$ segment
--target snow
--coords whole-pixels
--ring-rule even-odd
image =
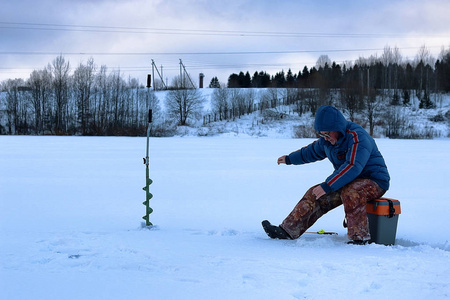
[[[313,141],[309,139],[233,137],[226,134],[215,137],[150,138],[150,170],[153,213],[149,216],[155,225],[152,229],[143,228],[145,171],[142,159],[145,154],[146,138],[114,137],[58,137],[0,136],[0,299],[331,299],[444,299],[450,297],[450,231],[448,191],[450,139],[420,140],[401,140],[377,139],[377,143],[387,162],[392,178],[391,187],[386,196],[400,200],[402,208],[398,226],[396,245],[388,246],[374,244],[363,246],[347,245],[346,231],[342,226],[343,208],[339,207],[321,218],[310,230],[317,231],[321,229],[339,232],[337,236],[306,234],[296,241],[269,240],[259,224],[265,218],[278,225],[309,187],[323,180],[331,171],[331,164],[327,161],[301,166],[277,166],[276,159]]]
[[[195,124],[190,120],[190,127],[180,127],[177,134],[181,136],[204,136],[227,135],[233,137],[237,136],[286,138],[305,137],[312,137],[315,133],[313,128],[314,120],[314,115],[308,111],[299,116],[294,105],[279,105],[275,108],[266,109],[262,112],[258,111],[231,119],[203,124],[203,118]],[[419,109],[420,102],[415,95],[412,95],[410,105],[404,106],[394,106],[389,104],[389,99],[379,99],[380,103],[385,103],[375,112],[375,121],[374,136],[378,138],[386,137],[387,121],[394,114],[401,125],[400,135],[419,138],[441,138],[450,137],[449,127],[450,123],[450,94],[446,94],[433,94],[431,97],[436,107],[428,109]],[[198,90],[206,100],[204,104],[203,115],[209,121],[208,115],[214,121],[214,115],[211,111],[213,89],[204,88]],[[254,88],[250,89],[241,89],[243,93],[252,92],[255,96],[255,103],[260,103],[263,96],[267,92],[267,88]],[[365,113],[359,112],[354,115],[355,121],[369,131],[369,123]],[[155,94],[164,111],[164,104],[167,91],[156,91]],[[349,121],[350,116],[344,107],[338,107]],[[279,99],[283,98],[284,89],[278,89]],[[303,129],[299,135],[295,132],[300,125]],[[339,94],[334,94],[333,99],[339,99]]]

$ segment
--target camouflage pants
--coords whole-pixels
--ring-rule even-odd
[[[292,211],[285,219],[280,226],[294,239],[298,238],[322,216],[331,210],[343,204],[347,220],[348,232],[348,238],[351,240],[370,240],[369,226],[366,211],[366,203],[371,200],[381,197],[386,191],[379,187],[377,183],[369,179],[356,179],[339,190],[323,196],[318,199],[313,195],[312,191],[317,185],[310,188],[303,197],[297,204]]]

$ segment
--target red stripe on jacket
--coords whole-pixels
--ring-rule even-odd
[[[350,164],[339,173],[333,178],[329,181],[328,185],[330,186],[336,181],[343,176],[353,167],[355,162],[357,149],[359,141],[358,138],[357,133],[354,131],[347,130],[347,133],[353,134],[354,144],[352,147],[352,151],[350,160]]]

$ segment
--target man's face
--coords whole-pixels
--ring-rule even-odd
[[[335,145],[336,144],[339,137],[339,132],[335,131],[320,131],[320,136],[324,138],[325,140],[329,142],[333,145]]]

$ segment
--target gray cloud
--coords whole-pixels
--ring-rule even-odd
[[[119,68],[128,75],[144,79],[150,68],[152,58],[159,65],[164,65],[167,77],[176,76],[180,57],[193,75],[202,72],[207,74],[206,80],[216,75],[223,82],[231,72],[264,70],[270,73],[291,68],[296,73],[306,65],[312,66],[320,55],[325,54],[338,63],[376,54],[380,54],[385,46],[398,47],[404,57],[412,58],[423,44],[437,57],[441,46],[450,47],[450,28],[446,26],[450,4],[446,1],[331,1],[241,1],[233,0],[224,2],[212,1],[147,1],[143,0],[121,1],[67,1],[47,0],[36,2],[19,0],[5,3],[0,13],[0,32],[2,39],[0,46],[0,80],[17,77],[27,78],[32,69],[43,68],[55,58],[57,53],[61,53],[75,66],[92,56],[97,65],[106,65],[110,69]],[[336,50],[355,50],[359,51],[337,51]],[[254,52],[247,55],[241,52]],[[204,55],[186,53],[205,53]],[[212,55],[219,51],[221,55]],[[54,24],[50,26],[37,24]]]

